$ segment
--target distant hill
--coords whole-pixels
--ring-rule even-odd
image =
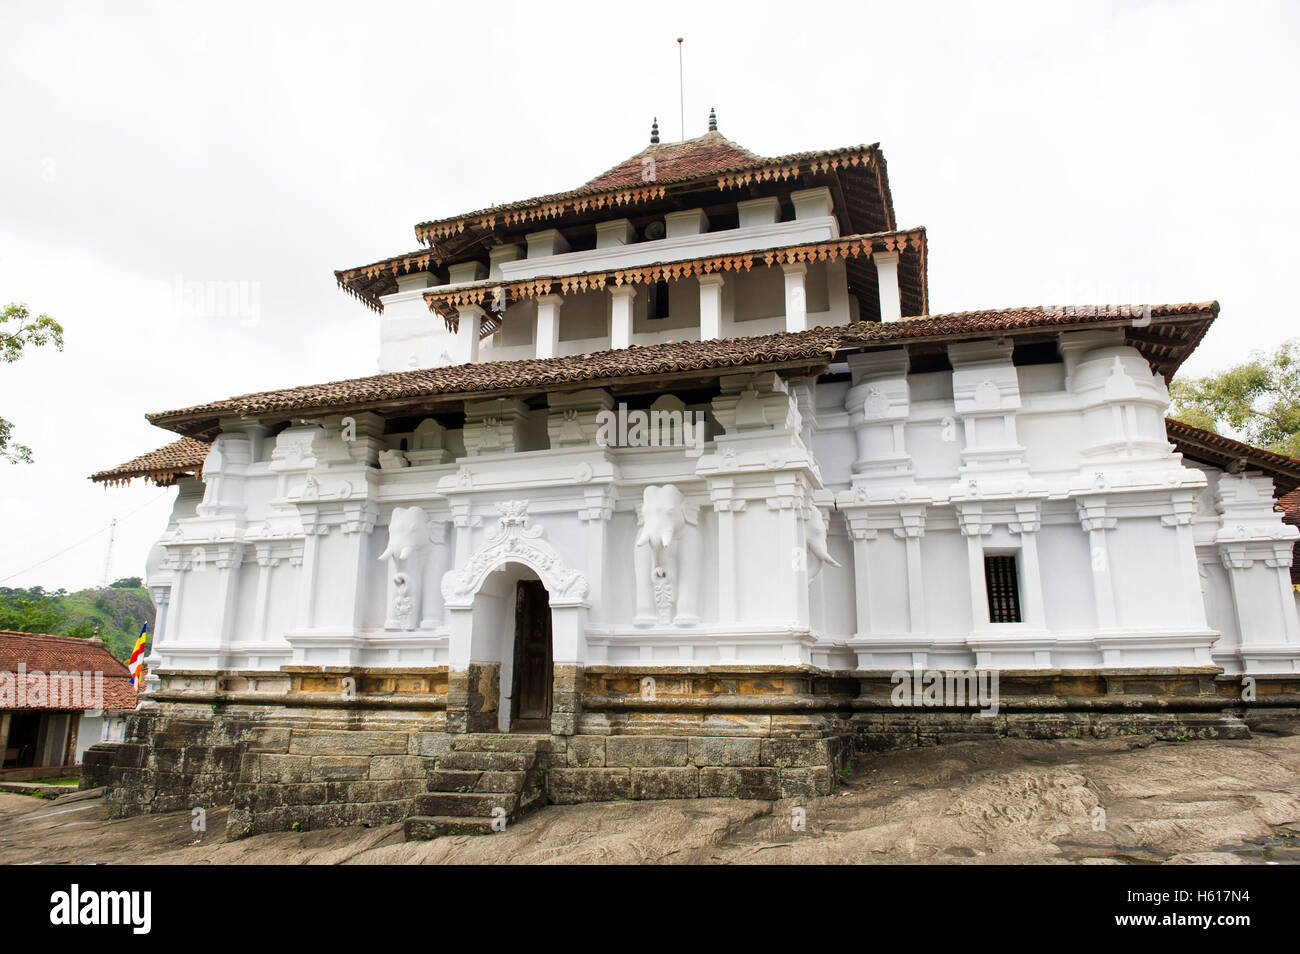
[[[148,624],[150,642],[153,634],[154,608],[138,576],[116,581],[109,587],[86,589],[70,593],[64,590],[47,591],[38,586],[27,589],[0,588],[0,630],[41,633],[88,638],[98,634],[110,651],[122,661],[127,659],[143,625]]]

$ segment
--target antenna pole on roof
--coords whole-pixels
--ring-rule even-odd
[[[683,56],[683,38],[678,36],[677,41],[679,48],[679,101],[680,119],[681,141],[685,140],[684,131],[684,101]]]

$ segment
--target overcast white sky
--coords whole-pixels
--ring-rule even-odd
[[[899,225],[929,227],[931,312],[1041,303],[1222,301],[1222,316],[1186,369],[1201,374],[1293,337],[1300,101],[1300,7],[1293,3],[764,4],[338,3],[111,4],[7,1],[0,10],[0,302],[21,301],[63,323],[67,347],[0,367],[0,412],[36,454],[33,466],[0,464],[0,585],[83,588],[103,578],[109,519],[120,518],[109,578],[142,573],[146,551],[161,532],[173,493],[140,483],[105,491],[86,476],[170,441],[142,415],[244,392],[374,373],[378,348],[376,316],[334,287],[332,271],[416,248],[414,222],[573,187],[645,146],[652,115],[671,138],[679,135],[676,36],[685,36],[686,135],[700,134],[714,105],[724,134],[762,155],[880,141],[887,158]],[[256,317],[203,314],[183,293],[188,282],[245,282]]]

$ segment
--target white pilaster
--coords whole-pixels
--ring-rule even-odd
[[[459,325],[454,340],[454,361],[459,364],[472,363],[478,361],[481,325],[484,314],[483,310],[478,305],[459,308]]]
[[[805,284],[807,268],[805,263],[800,262],[783,265],[785,290],[786,332],[799,332],[807,329],[807,302]]]
[[[722,319],[722,291],[725,277],[719,273],[702,275],[698,279],[700,291],[700,337],[702,341],[720,338]]]
[[[610,291],[612,304],[611,327],[611,349],[627,348],[631,342],[633,319],[633,306],[637,287],[629,285],[612,287]]]
[[[899,252],[876,252],[871,255],[877,271],[880,302],[880,316],[882,322],[891,322],[901,320],[901,298],[898,274]]]
[[[560,320],[560,310],[564,299],[558,295],[548,294],[536,299],[537,310],[536,341],[536,358],[550,358],[558,356]]]

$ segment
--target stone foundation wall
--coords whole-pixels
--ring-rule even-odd
[[[740,668],[641,669],[634,667],[557,667],[552,728],[540,767],[550,802],[711,797],[782,798],[827,795],[854,754],[975,739],[1151,735],[1166,739],[1245,737],[1253,727],[1300,717],[1300,676],[1258,681],[1253,702],[1243,701],[1239,679],[1224,679],[1209,669],[1123,673],[1001,673],[997,714],[982,715],[971,706],[898,706],[889,673],[824,673],[800,667],[751,671]],[[170,673],[129,722],[124,743],[95,745],[86,756],[82,786],[106,785],[109,817],[230,806],[229,837],[269,831],[393,823],[409,816],[459,735],[496,731],[499,671],[484,665],[458,675],[439,668],[422,671],[291,670],[257,674]]]
[[[831,794],[836,771],[844,766],[850,754],[850,740],[845,734],[821,738],[778,738],[749,736],[635,735],[575,735],[554,748],[547,790],[552,803],[562,804],[623,799],[675,799],[705,797],[730,797],[770,799]]]

